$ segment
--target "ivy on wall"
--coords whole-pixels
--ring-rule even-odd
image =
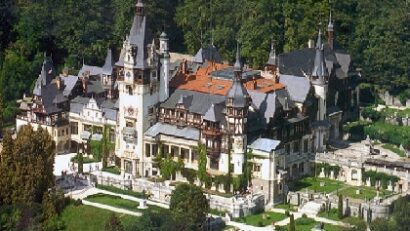
[[[333,166],[327,163],[315,163],[315,176],[319,176],[322,170],[323,167],[325,175],[325,176],[329,177],[332,170],[334,173],[334,177],[337,178],[339,174],[340,170],[340,166]]]
[[[372,186],[375,186],[377,181],[380,181],[382,189],[386,189],[391,181],[393,185],[400,180],[400,178],[396,176],[385,174],[387,173],[378,172],[370,170],[371,171],[366,171],[364,172],[362,180],[365,181],[369,178]]]

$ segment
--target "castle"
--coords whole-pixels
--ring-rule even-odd
[[[25,98],[20,106],[22,113],[16,117],[16,129],[30,123],[35,129],[39,126],[46,128],[57,145],[57,152],[90,152],[91,142],[104,142],[112,144],[112,151],[108,157],[108,164],[119,166],[124,177],[157,177],[161,175],[157,155],[161,154],[183,162],[186,169],[198,170],[200,155],[197,148],[200,143],[206,151],[207,172],[210,176],[231,175],[235,177],[244,173],[244,166],[250,163],[252,170],[252,189],[264,193],[266,203],[274,203],[281,200],[284,193],[284,180],[298,177],[310,173],[312,153],[324,151],[330,139],[339,139],[341,122],[358,115],[358,91],[355,81],[356,75],[351,70],[351,56],[338,46],[334,38],[334,27],[331,18],[327,27],[327,43],[319,29],[316,44],[309,43],[309,47],[291,52],[277,55],[273,45],[263,71],[245,68],[241,61],[240,46],[236,49],[236,60],[233,66],[224,63],[214,44],[201,48],[191,60],[172,60],[167,36],[164,31],[159,38],[154,38],[145,15],[143,2],[138,1],[131,29],[123,44],[118,61],[114,63],[112,51],[108,49],[105,64],[101,67],[84,65],[77,75],[70,75],[65,71],[57,76],[50,57],[45,57],[41,72],[35,84],[32,98]],[[170,177],[174,180],[185,180],[179,172]],[[214,190],[224,191],[222,186]]]

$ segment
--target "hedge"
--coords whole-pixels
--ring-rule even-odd
[[[363,181],[365,181],[370,177],[371,186],[375,186],[376,182],[379,181],[381,182],[381,185],[383,189],[386,189],[391,181],[393,185],[398,181],[400,180],[400,178],[396,176],[386,174],[386,173],[379,172],[373,171],[365,171],[363,175]]]

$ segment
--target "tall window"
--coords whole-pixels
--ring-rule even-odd
[[[304,142],[304,152],[307,153],[308,151],[308,139],[305,139]]]
[[[78,133],[78,122],[71,122],[70,124],[71,130],[71,134],[77,135]]]
[[[211,159],[210,164],[210,168],[216,170],[220,169],[219,168],[219,161],[217,159],[211,158],[210,161]]]

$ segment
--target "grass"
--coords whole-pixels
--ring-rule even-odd
[[[401,157],[406,157],[406,155],[404,151],[399,148],[395,145],[387,143],[385,144],[383,144],[382,147],[383,148],[387,149],[397,154]]]
[[[80,230],[85,231],[91,231],[104,230],[105,226],[105,222],[108,218],[112,212],[90,206],[84,205],[77,206],[69,205],[64,210],[60,216],[65,225],[65,231],[76,231]],[[122,214],[117,214],[121,221],[125,229],[135,222],[137,218],[136,217]]]
[[[334,208],[330,210],[329,215],[327,212],[323,211],[322,211],[317,215],[320,217],[322,217],[337,221],[340,221],[351,224],[352,225],[358,225],[358,224],[363,221],[360,218],[356,217],[348,216],[350,217],[345,217],[341,219],[338,216],[338,209]]]
[[[273,207],[276,208],[283,209],[291,211],[295,211],[297,210],[297,206],[293,205],[289,203],[287,204],[278,204]]]
[[[320,223],[311,218],[302,218],[304,217],[295,220],[296,231],[311,231],[312,228],[316,226],[316,225]],[[336,226],[329,224],[324,224],[324,230],[329,231],[341,231],[342,229],[342,227]],[[289,225],[285,226],[286,230],[288,230],[288,226]]]
[[[377,195],[377,191],[375,188],[362,186],[360,187],[351,187],[345,188],[339,191],[339,193],[346,197],[350,197],[351,198],[364,200],[367,199],[372,199]],[[392,194],[392,193],[386,190],[380,190],[380,196],[384,196]],[[359,189],[360,189],[360,194],[356,194],[356,190]]]
[[[243,217],[236,219],[236,221],[245,223],[249,225],[262,227],[263,226],[271,225],[273,221],[274,222],[277,222],[282,220],[286,218],[287,217],[285,214],[272,212],[263,212],[263,213],[251,215],[244,217]]]
[[[146,199],[147,197],[147,195],[145,193],[137,192],[130,190],[124,190],[113,186],[97,184],[96,187],[96,188],[108,191],[115,193],[127,195],[132,196],[139,198]]]
[[[398,115],[402,117],[406,117],[408,114],[410,117],[410,108],[407,108],[403,110],[396,109],[390,108],[383,108],[381,112],[383,116],[394,116],[394,115],[396,111]]]
[[[308,189],[309,191],[322,192],[328,193],[333,192],[345,186],[346,185],[342,182],[325,178],[306,177],[293,181],[289,182],[289,189],[292,191],[302,191]],[[324,186],[320,186],[321,181],[322,182],[326,183],[325,184]]]
[[[214,215],[221,216],[221,217],[225,216],[226,211],[225,211],[214,209],[211,208],[209,212],[210,213]]]
[[[141,210],[137,208],[139,205],[139,203],[134,201],[123,199],[117,196],[99,193],[94,195],[88,196],[85,200],[92,202],[103,204],[115,207],[137,212],[140,212]]]
[[[116,166],[109,166],[111,167],[106,167],[101,170],[107,172],[114,174],[119,175],[121,174],[121,170]]]

